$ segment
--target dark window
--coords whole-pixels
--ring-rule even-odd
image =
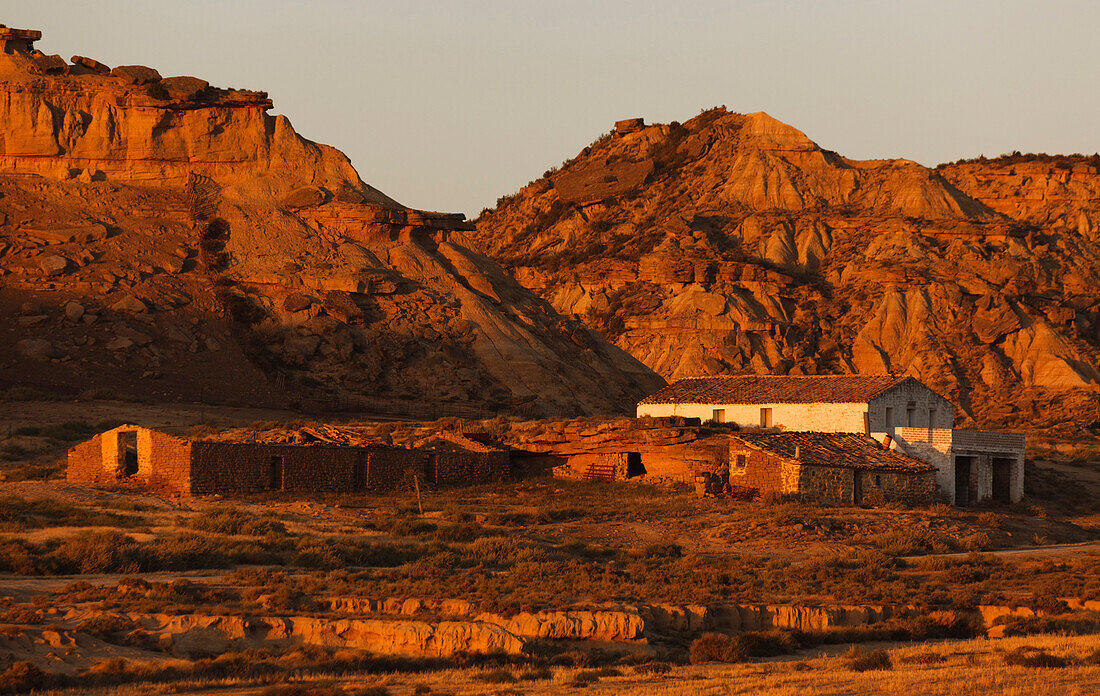
[[[760,426],[766,428],[772,427],[772,408],[760,408]]]
[[[889,429],[894,426],[894,409],[891,407],[886,407],[886,417],[885,427]]]
[[[915,427],[916,425],[915,421],[916,409],[915,407],[908,407],[906,410],[906,427]]]
[[[735,457],[735,468],[742,470],[746,469],[747,463],[747,455],[743,454],[737,454]]]
[[[936,427],[936,421],[937,411],[934,407],[929,410],[929,417],[928,426],[930,429]]]
[[[712,420],[717,423],[721,423],[725,422],[725,414],[724,409],[714,409],[712,412]]]

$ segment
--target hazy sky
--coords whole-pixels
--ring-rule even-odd
[[[764,111],[799,128],[819,144],[853,158],[907,157],[925,164],[1014,150],[1064,153],[1100,151],[1100,3],[1095,0],[898,1],[888,0],[789,1],[503,0],[255,0],[0,0],[0,23],[44,31],[39,47],[48,53],[88,55],[109,64],[147,64],[167,75],[195,75],[219,86],[266,90],[303,136],[335,146],[348,154],[364,179],[405,204],[418,208],[463,211],[471,216],[577,152],[622,118],[642,116],[649,122],[683,121],[716,104],[741,112]]]

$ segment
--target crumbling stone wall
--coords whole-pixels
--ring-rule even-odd
[[[81,485],[103,486],[129,480],[141,483],[150,490],[168,494],[185,495],[190,493],[190,442],[148,429],[134,426],[123,426],[100,434],[70,449],[68,456],[67,478],[69,482]],[[138,469],[132,476],[126,476],[123,465],[123,446],[119,439],[132,433],[135,439]]]
[[[196,494],[227,493],[253,493],[274,490],[305,492],[344,492],[392,489],[404,480],[409,470],[423,476],[426,468],[427,455],[422,452],[398,448],[365,448],[218,442],[193,442],[192,479],[192,492]]]
[[[113,477],[109,478],[104,470],[102,454],[103,448],[103,435],[96,435],[95,437],[70,449],[68,453],[66,478],[69,483],[88,486],[103,485],[113,481]]]
[[[767,492],[790,493],[797,491],[797,477],[793,482],[790,476],[784,477],[785,460],[748,447],[731,446],[729,452],[729,481],[731,485],[756,490],[762,494]],[[743,457],[744,467],[738,466],[739,457]]]
[[[504,480],[509,475],[509,454],[504,451],[475,452],[462,450],[436,450],[429,453],[427,480],[438,486],[442,486],[481,483]]]
[[[190,495],[192,491],[191,476],[192,442],[152,430],[142,429],[138,433],[139,469],[138,478],[144,481],[148,489],[173,495]]]

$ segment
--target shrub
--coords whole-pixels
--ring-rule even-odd
[[[1034,668],[1060,668],[1065,667],[1070,663],[1067,658],[1050,654],[1046,650],[1023,646],[1004,654],[1004,661],[1006,665]]]
[[[845,656],[849,669],[859,672],[878,670],[888,670],[892,668],[892,664],[888,653],[884,650],[874,650],[867,653],[857,646],[853,645],[849,652]]]
[[[96,615],[84,620],[77,626],[76,630],[101,638],[114,638],[139,628],[138,624],[128,617],[115,614],[106,613]]]
[[[554,676],[550,668],[542,667],[540,668],[525,670],[519,673],[518,678],[521,681],[534,681],[549,680]]]
[[[947,656],[941,653],[930,651],[926,651],[900,658],[900,661],[911,664],[918,664],[923,665],[943,663],[947,660]]]
[[[583,688],[600,681],[600,675],[594,670],[587,670],[576,673],[567,685],[579,688]]]
[[[652,661],[633,666],[633,671],[638,674],[659,675],[666,674],[671,671],[671,667],[668,663]]]
[[[984,512],[979,514],[978,521],[981,526],[993,529],[1000,529],[1002,526],[1002,520],[1000,516],[991,512]]]
[[[705,634],[691,643],[689,651],[689,659],[694,664],[709,662],[739,662],[749,657],[762,657],[789,654],[797,651],[801,646],[793,633],[788,631],[774,630],[773,631],[749,632],[733,636],[713,633]]]
[[[498,668],[474,676],[479,681],[491,684],[499,684],[514,683],[518,680],[508,669],[502,668]]]
[[[0,691],[9,692],[23,692],[40,689],[46,685],[48,681],[46,674],[33,663],[21,661],[14,663],[0,674]]]
[[[286,533],[286,527],[280,522],[267,516],[260,516],[235,508],[222,508],[214,511],[197,515],[187,519],[183,525],[191,529],[219,534],[234,535],[261,536],[272,533],[279,534]]]

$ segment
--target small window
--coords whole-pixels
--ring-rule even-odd
[[[725,414],[724,409],[713,409],[712,414],[712,421],[716,423],[725,423]]]
[[[881,476],[879,475],[875,475],[874,479],[875,483],[876,488],[877,487],[881,486]]]
[[[760,426],[766,428],[772,427],[772,408],[760,408]]]
[[[936,427],[936,422],[937,410],[934,408],[930,408],[929,411],[928,427],[931,429]]]
[[[885,427],[889,429],[894,426],[894,409],[891,407],[887,407],[886,410],[885,423]]]
[[[906,427],[916,427],[915,419],[916,420],[916,407],[908,407],[906,411]]]
[[[739,470],[744,470],[747,465],[747,455],[743,454],[737,454],[735,457],[734,464],[735,468]]]

